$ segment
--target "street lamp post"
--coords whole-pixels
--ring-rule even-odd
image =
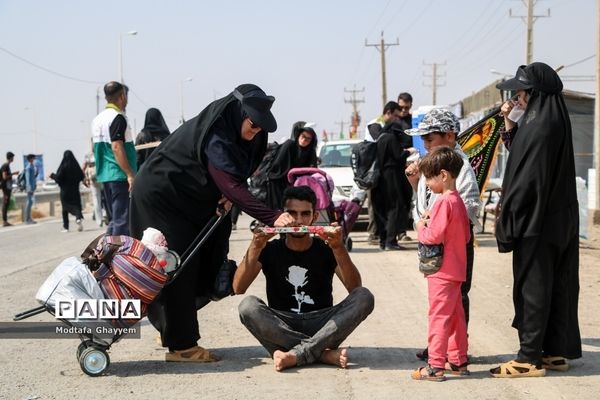
[[[119,78],[121,83],[124,83],[123,72],[123,64],[122,60],[123,56],[122,51],[122,42],[123,36],[133,36],[137,35],[138,31],[127,31],[129,32],[121,33],[119,35],[119,47],[118,45],[119,53]]]
[[[180,122],[182,125],[185,121],[184,112],[184,102],[183,89],[183,85],[185,82],[189,82],[193,80],[191,77],[189,77],[179,82],[180,90],[180,94],[181,114],[181,118]]]

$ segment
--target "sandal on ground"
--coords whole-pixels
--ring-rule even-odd
[[[169,351],[165,356],[165,361],[170,362],[196,362],[198,363],[215,362],[220,360],[220,358],[211,353],[206,349],[199,346],[194,346],[194,347],[184,350]]]
[[[500,378],[508,378],[531,377],[541,377],[545,376],[546,369],[538,369],[535,364],[517,362],[517,360],[512,360],[497,367],[490,370],[493,377]]]
[[[468,362],[466,362],[460,365],[457,365],[450,362],[448,362],[448,364],[450,368],[445,370],[451,373],[449,374],[460,376],[466,376],[470,375],[470,371],[468,369]]]
[[[542,368],[550,370],[559,371],[567,371],[570,367],[566,358],[559,356],[542,356]]]
[[[435,368],[428,365],[426,367],[422,367],[415,370],[411,374],[411,378],[415,380],[422,380],[440,382],[447,380],[444,374],[444,368]],[[423,376],[422,371],[425,370],[427,374]]]

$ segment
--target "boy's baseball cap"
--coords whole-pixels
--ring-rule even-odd
[[[405,133],[411,136],[420,136],[435,132],[454,132],[458,135],[460,131],[460,123],[455,115],[451,112],[447,110],[438,108],[432,110],[427,113],[419,124],[417,128],[405,130]]]

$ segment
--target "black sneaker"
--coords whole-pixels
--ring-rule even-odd
[[[406,248],[398,245],[396,244],[385,245],[385,251],[397,251],[406,250]]]
[[[416,357],[421,360],[426,361],[428,360],[428,348],[426,348],[421,351],[416,353]]]

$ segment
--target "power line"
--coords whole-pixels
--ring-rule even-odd
[[[583,59],[568,65],[563,66],[563,70],[565,68],[568,68],[579,64],[589,60],[595,57],[596,55],[594,54],[592,55],[587,57]]]
[[[0,50],[11,56],[27,64],[46,72],[62,78],[82,83],[93,84],[95,85],[102,84],[102,82],[81,79],[79,78],[73,77],[54,71],[42,66],[32,62],[0,46]]]

